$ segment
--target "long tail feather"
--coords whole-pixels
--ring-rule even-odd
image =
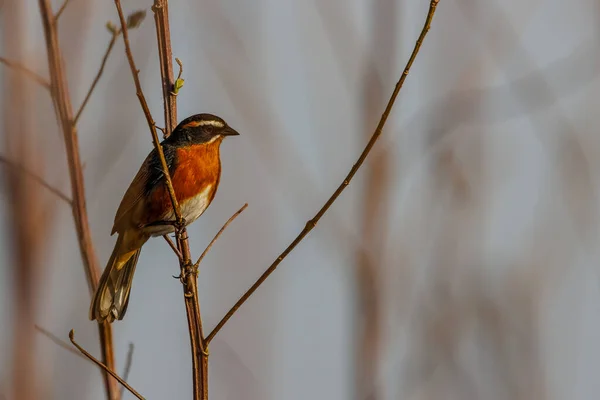
[[[122,320],[127,309],[134,274],[137,262],[140,254],[141,248],[124,254],[122,250],[124,236],[120,235],[105,269],[101,277],[95,294],[91,304],[89,318],[93,320],[113,322],[115,319]]]

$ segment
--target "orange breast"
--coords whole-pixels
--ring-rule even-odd
[[[221,166],[220,167],[219,149],[221,140],[217,140],[214,143],[194,145],[177,149],[176,163],[176,167],[171,177],[176,196],[180,206],[184,206],[187,201],[193,199],[195,196],[204,191],[208,185],[212,185],[209,192],[209,204],[214,197],[219,182]],[[154,220],[160,220],[170,213],[172,206],[170,197],[167,189],[165,185],[161,185],[161,187],[156,189],[152,196],[150,218]]]

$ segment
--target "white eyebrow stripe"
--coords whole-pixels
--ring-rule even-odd
[[[224,126],[224,125],[221,121],[215,120],[203,120],[197,122],[197,126],[204,126],[209,125],[214,127],[223,128]]]

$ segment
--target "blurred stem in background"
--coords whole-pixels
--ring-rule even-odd
[[[58,14],[54,14],[49,0],[39,0],[39,6],[46,43],[49,73],[50,77],[52,99],[59,126],[62,131],[66,150],[69,174],[72,194],[72,212],[85,271],[88,281],[88,286],[92,296],[99,281],[100,271],[91,236],[88,217],[87,213],[82,165],[79,150],[78,137],[72,105],[63,63],[63,58],[58,35],[58,18],[67,5],[66,1],[60,9]],[[116,370],[115,365],[112,332],[112,327],[107,323],[99,323],[98,325],[103,363],[111,370]],[[116,400],[121,399],[117,381],[103,371],[108,400]]]
[[[360,231],[362,235],[361,245],[356,248],[355,282],[356,300],[354,333],[355,337],[355,388],[354,393],[357,400],[374,400],[380,398],[376,384],[380,362],[381,336],[381,306],[382,289],[379,281],[388,229],[386,216],[393,212],[389,208],[391,162],[390,152],[384,151],[365,164],[365,188],[361,207],[362,217]],[[393,79],[394,63],[398,40],[396,26],[396,2],[392,0],[371,3],[371,33],[369,39],[363,82],[362,107],[363,131],[368,134],[369,128],[376,120],[383,105],[385,82]]]
[[[37,400],[44,391],[40,386],[39,369],[36,368],[36,355],[34,323],[37,311],[36,298],[40,283],[44,275],[40,265],[47,237],[52,208],[41,188],[34,180],[24,176],[15,168],[3,168],[7,194],[7,217],[8,221],[5,234],[8,239],[11,256],[12,287],[14,295],[12,380],[13,384],[11,398],[22,400]],[[42,155],[35,152],[36,145],[29,113],[35,113],[32,90],[30,82],[22,79],[21,71],[12,69],[3,73],[3,130],[6,150],[26,169],[38,173],[42,170]],[[26,18],[25,5],[21,2],[12,2],[3,8],[2,34],[4,50],[14,57],[24,58],[26,37]]]

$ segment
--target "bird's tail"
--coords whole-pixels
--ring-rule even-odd
[[[90,307],[89,318],[100,322],[106,320],[112,323],[115,319],[122,320],[127,309],[134,273],[141,249],[139,248],[130,251],[124,252],[124,235],[119,235],[113,251],[100,280]]]

